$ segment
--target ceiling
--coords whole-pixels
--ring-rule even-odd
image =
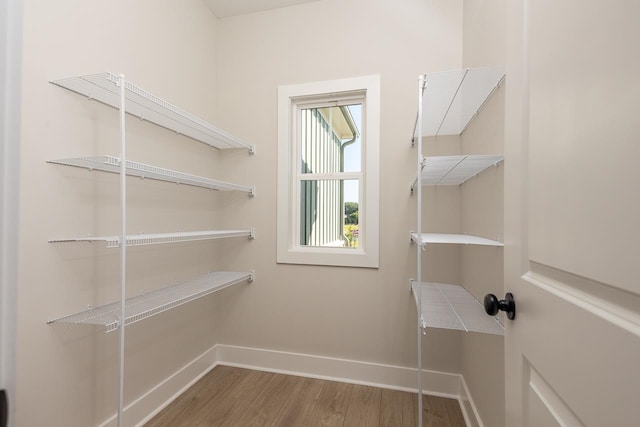
[[[319,0],[202,0],[218,18],[222,18],[231,16],[247,14],[278,8],[290,6],[317,1]]]

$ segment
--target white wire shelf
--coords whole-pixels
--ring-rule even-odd
[[[252,152],[256,151],[254,146],[171,104],[155,96],[141,88],[125,80],[125,94],[126,98],[125,107],[127,113],[219,149],[236,148],[245,148]],[[120,102],[118,83],[118,75],[111,73],[101,73],[97,74],[80,76],[51,81],[51,83],[98,101],[114,108],[119,108]]]
[[[473,118],[477,115],[488,98],[501,83],[505,75],[504,70],[500,68],[472,68],[430,73],[424,75],[426,86],[422,97],[423,107],[422,136],[459,135],[465,130]],[[413,136],[417,136],[417,125]]]
[[[412,281],[412,289],[422,328],[430,328],[449,329],[500,335],[504,335],[504,329],[497,318],[486,314],[481,303],[463,287],[458,285]],[[422,292],[421,300],[421,308],[418,303],[418,292]]]
[[[207,231],[185,232],[130,235],[126,236],[126,247],[187,242],[225,238],[242,237],[255,238],[255,229],[249,229],[247,230],[213,230]],[[121,239],[120,236],[112,236],[102,237],[86,236],[88,237],[70,238],[52,239],[47,242],[52,243],[83,243],[104,242],[107,248],[119,248]]]
[[[472,245],[478,245],[504,247],[503,243],[496,240],[492,240],[481,237],[470,235],[456,234],[424,233],[420,234],[412,232],[411,237],[412,241],[420,245],[431,244],[449,244]]]
[[[255,194],[255,187],[243,186],[222,181],[197,176],[162,168],[131,161],[126,161],[126,174],[132,176],[204,188],[219,191],[243,191],[248,193],[253,197]],[[46,161],[49,163],[114,173],[120,173],[120,158],[109,156],[94,156],[92,157],[78,157],[52,160]]]
[[[504,160],[504,155],[455,155],[453,156],[446,156],[424,157],[422,163],[423,167],[420,179],[422,185],[427,186],[460,185],[492,166],[496,166]],[[418,179],[416,179],[412,187],[413,190]]]
[[[140,295],[126,300],[124,322],[127,325],[137,322],[236,284],[246,281],[252,281],[254,277],[254,272],[214,272],[189,281],[170,286]],[[78,313],[48,321],[47,323],[62,323],[100,325],[105,326],[107,333],[118,329],[121,312],[120,302],[114,303],[88,309]]]

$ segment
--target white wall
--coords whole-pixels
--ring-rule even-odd
[[[462,336],[462,373],[480,416],[485,426],[499,427],[504,425],[504,337],[491,335],[470,333]],[[506,2],[502,0],[464,0],[463,63],[465,67],[505,66],[506,44]],[[504,167],[500,166],[488,170],[461,186],[462,226],[464,232],[503,241]],[[481,302],[486,293],[493,293],[500,298],[504,297],[503,262],[503,248],[464,247],[461,256],[461,268],[462,284]],[[504,93],[508,77],[506,83],[497,90],[461,137],[461,148],[463,154],[502,154],[504,150]]]
[[[251,167],[233,165],[228,175],[246,176],[260,184],[254,209],[226,214],[231,222],[255,222],[259,237],[245,253],[259,277],[250,291],[226,303],[218,318],[225,324],[221,337],[221,343],[304,353],[404,366],[416,366],[415,308],[409,289],[409,279],[415,275],[415,247],[409,244],[409,232],[416,223],[415,199],[409,195],[409,184],[415,172],[415,149],[409,147],[416,112],[417,78],[421,72],[461,67],[462,41],[462,2],[445,0],[404,0],[400,2],[371,2],[363,0],[326,0],[299,6],[220,20],[217,30],[219,94],[217,99],[221,117],[235,127],[245,126],[250,138],[259,144],[257,160]],[[276,103],[278,85],[351,77],[372,74],[381,74],[381,174],[380,269],[342,268],[276,264],[276,166],[277,128]],[[425,340],[425,368],[459,373],[459,335],[434,329]],[[246,114],[236,114],[242,108]]]
[[[125,73],[131,81],[194,114],[216,123],[215,104],[216,86],[215,39],[216,20],[201,1],[140,0],[133,2],[122,0],[106,2],[26,0],[24,10],[23,92],[20,194],[20,252],[18,302],[17,378],[17,426],[94,426],[115,414],[117,398],[117,333],[105,335],[99,327],[44,324],[46,320],[119,299],[119,252],[94,245],[53,245],[46,242],[49,238],[117,234],[119,229],[119,193],[118,176],[46,164],[45,160],[84,155],[119,155],[117,111],[47,83],[52,79],[108,71]],[[213,314],[219,297],[242,290],[232,288],[127,328],[127,353],[125,392],[127,404],[215,344],[218,331]],[[128,183],[129,208],[129,233],[208,229],[218,224],[217,195],[206,190],[132,178]],[[215,269],[220,241],[128,249],[128,295],[134,295]],[[128,158],[154,165],[221,179],[216,150],[131,117],[128,121]],[[229,131],[244,137],[243,127],[228,127]]]
[[[481,418],[486,426],[504,426],[504,336],[469,333],[462,336],[462,373]],[[502,220],[503,216],[504,166],[490,168],[461,187],[462,228],[465,233],[478,235],[504,242]],[[461,283],[481,302],[487,293],[492,293],[501,299],[504,295],[503,264],[503,248],[467,246],[461,249]],[[462,136],[463,154],[499,154],[503,152],[504,104],[504,86],[495,93],[483,110],[481,114]],[[508,321],[502,314],[502,322]]]

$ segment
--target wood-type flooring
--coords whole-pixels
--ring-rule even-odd
[[[145,427],[151,427],[268,426],[296,427],[300,426],[383,427],[417,427],[417,394],[359,385],[264,372],[225,366],[217,366],[147,423]],[[457,400],[428,396],[423,397],[423,426],[434,427],[463,427],[466,426]]]

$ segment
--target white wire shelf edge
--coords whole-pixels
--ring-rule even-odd
[[[422,101],[423,105],[422,136],[459,135],[464,131],[472,120],[480,111],[487,100],[504,79],[505,73],[503,69],[498,67],[486,67],[482,68],[473,68],[427,73],[423,76],[426,84],[423,92]],[[417,137],[417,125],[413,135]]]
[[[127,299],[125,303],[125,326],[134,323],[192,301],[241,282],[253,280],[253,272],[214,272],[188,281],[146,293]],[[105,326],[107,333],[118,329],[121,311],[120,302],[117,302],[93,308],[67,316],[48,321],[47,324],[56,323],[88,324]]]
[[[478,245],[502,247],[505,245],[502,242],[471,235],[455,234],[429,233],[425,233],[419,234],[412,231],[411,236],[412,241],[420,245],[429,244],[451,244],[474,245]]]
[[[255,229],[246,229],[244,230],[217,230],[186,232],[130,235],[126,236],[126,247],[186,242],[224,238],[242,237],[255,238]],[[82,243],[105,242],[107,248],[116,248],[120,247],[120,236],[86,236],[88,237],[68,238],[52,239],[47,242],[52,243]]]
[[[125,108],[127,113],[219,149],[236,148],[245,148],[254,153],[254,146],[173,105],[155,96],[143,89],[125,80]],[[118,84],[118,75],[108,72],[103,73],[52,80],[51,83],[118,109],[120,104]]]
[[[131,176],[168,182],[179,184],[199,187],[219,191],[243,191],[248,193],[253,196],[255,192],[255,187],[244,186],[175,171],[141,163],[130,161],[126,161],[126,174]],[[106,156],[77,157],[51,160],[46,161],[49,163],[101,171],[112,173],[120,173],[120,158],[104,155]]]
[[[426,328],[449,329],[498,335],[504,335],[504,329],[497,318],[486,314],[481,303],[463,287],[459,285],[413,281],[411,286],[422,327]],[[422,308],[418,303],[418,292],[421,292]]]
[[[422,163],[423,167],[421,175],[421,184],[425,186],[460,185],[491,167],[496,166],[504,161],[504,155],[455,155],[453,156],[440,156],[424,157]]]

